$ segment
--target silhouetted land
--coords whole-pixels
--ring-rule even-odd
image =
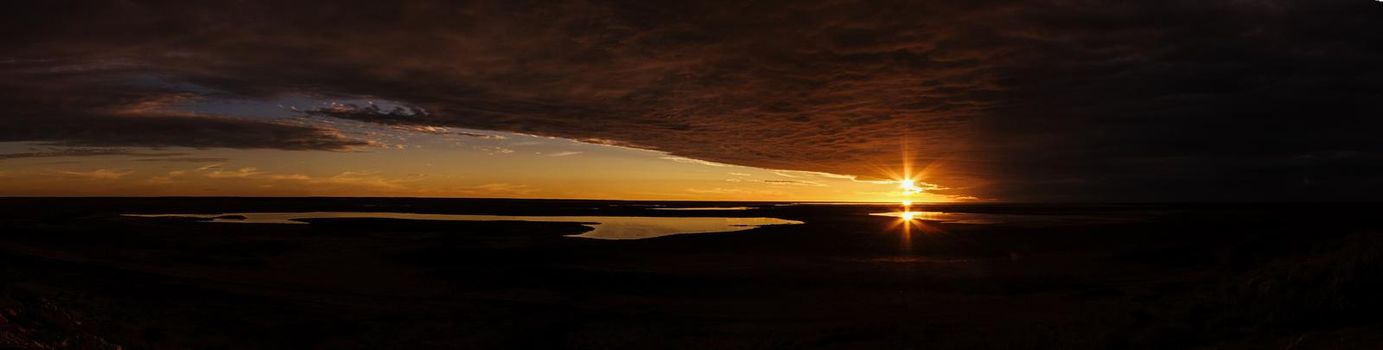
[[[747,211],[653,211],[640,205],[738,206],[744,203],[398,199],[102,198],[68,199],[14,198],[0,200],[0,348],[228,349],[233,348],[563,348],[596,349],[915,348],[940,349],[1105,348],[1344,349],[1383,348],[1383,222],[1378,205],[1345,204],[1199,205],[965,205],[927,207],[944,211],[1027,215],[1049,220],[991,225],[924,223],[905,240],[894,219],[865,214],[896,209],[885,206],[767,206]],[[766,216],[807,222],[728,233],[683,235],[632,241],[607,241],[562,237],[588,229],[576,223],[415,221],[371,219],[314,220],[310,225],[222,224],[179,218],[122,218],[121,213],[214,213],[255,211],[392,211],[426,213],[551,215]]]

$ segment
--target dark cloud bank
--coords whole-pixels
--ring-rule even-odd
[[[418,108],[396,111],[335,109],[320,114],[392,124],[444,125],[613,141],[716,162],[873,176],[898,163],[904,143],[920,163],[937,162],[934,181],[964,193],[1005,200],[1369,200],[1383,194],[1383,107],[1383,29],[1383,5],[1374,1],[1214,1],[646,2],[478,2],[462,6],[432,1],[300,3],[276,1],[194,2],[154,1],[90,2],[50,1],[8,5],[0,72],[4,123],[0,140],[49,140],[99,146],[146,145],[339,149],[360,143],[309,127],[165,113],[148,105],[206,93],[169,88],[118,88],[120,82],[150,76],[243,98],[264,98],[293,93],[387,99]]]
[[[306,126],[208,116],[172,110],[172,105],[203,97],[194,93],[149,86],[136,86],[123,82],[147,74],[125,64],[74,60],[29,62],[11,59],[0,63],[0,123],[0,141],[50,141],[69,146],[166,146],[291,149],[296,150],[335,150],[366,144],[362,141],[347,139],[330,130]]]

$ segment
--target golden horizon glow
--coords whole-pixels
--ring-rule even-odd
[[[883,180],[823,172],[746,167],[677,156],[664,152],[524,134],[462,129],[432,128],[420,133],[407,128],[376,135],[380,145],[343,152],[242,149],[150,148],[76,149],[33,142],[0,142],[0,154],[39,156],[0,158],[0,196],[247,196],[280,197],[311,196],[634,200],[892,203],[952,202],[970,199],[964,196],[930,193],[941,186],[922,181],[933,163],[915,173],[906,156],[901,175],[877,166]],[[367,126],[344,128],[353,131]]]
[[[126,149],[129,154],[55,156],[0,159],[0,196],[230,196],[285,197],[311,196],[633,200],[810,202],[898,203],[897,182],[818,172],[758,168],[708,162],[652,151],[533,136],[489,132],[490,137],[460,137],[431,134],[412,134],[397,147],[383,147],[341,152],[170,148],[148,149]],[[0,143],[0,155],[49,152],[55,147],[36,143]],[[957,200],[947,196],[924,193],[908,199],[917,202],[948,202]]]

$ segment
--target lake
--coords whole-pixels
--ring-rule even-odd
[[[763,217],[652,217],[630,216],[528,216],[406,213],[396,212],[322,212],[255,212],[208,214],[123,214],[132,217],[185,217],[206,219],[214,223],[268,224],[309,224],[304,219],[361,218],[462,221],[522,221],[545,222],[577,222],[594,229],[572,237],[599,239],[643,239],[681,234],[727,232],[747,230],[766,225],[787,225],[804,223],[800,221]]]

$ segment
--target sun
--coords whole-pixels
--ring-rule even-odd
[[[901,194],[903,198],[901,201],[902,206],[906,208],[912,206],[911,196],[922,193],[923,189],[917,185],[915,180],[911,179],[903,179],[899,181],[899,186],[901,189]]]
[[[951,189],[931,182],[943,161],[938,158],[933,158],[923,161],[919,159],[914,159],[905,141],[903,145],[901,162],[892,164],[872,166],[882,180],[877,182],[881,184],[896,185],[895,189],[886,194],[875,192],[878,196],[889,199],[879,201],[900,204],[904,207],[910,207],[915,204],[919,205],[932,202],[947,202],[970,199],[959,195],[936,193]]]
[[[923,192],[923,189],[917,185],[915,180],[909,179],[904,179],[899,181],[900,185],[904,195],[909,195],[921,193]]]

